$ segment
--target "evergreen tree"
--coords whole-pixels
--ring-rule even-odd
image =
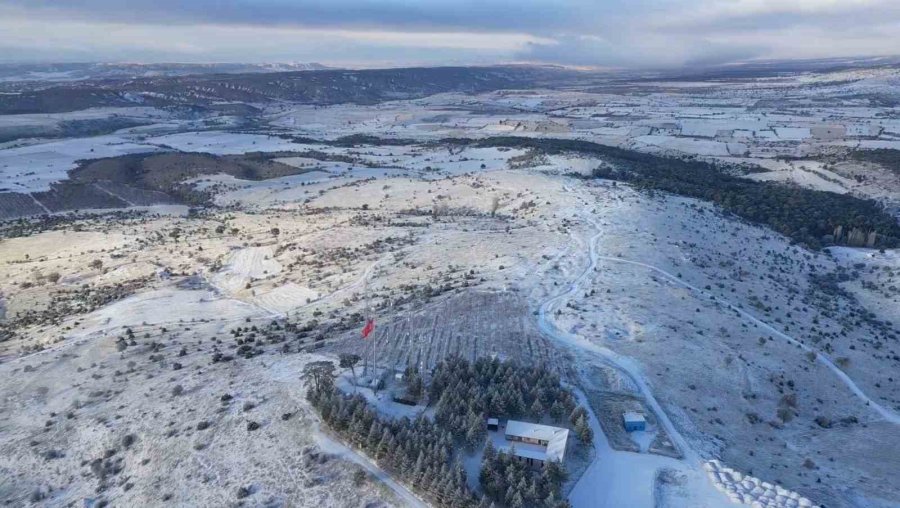
[[[558,400],[555,400],[552,404],[550,409],[550,413],[551,417],[554,422],[560,422],[562,419],[564,414],[564,410],[562,406]]]
[[[530,408],[530,415],[538,418],[544,414],[544,408],[541,403],[539,398],[535,398],[533,403]]]
[[[593,438],[593,431],[588,423],[585,415],[581,415],[578,419],[575,425],[575,430],[578,435],[580,440],[585,444],[588,445],[592,444]]]

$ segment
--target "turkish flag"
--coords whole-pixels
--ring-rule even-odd
[[[371,333],[374,329],[375,325],[374,319],[370,319],[368,320],[367,320],[366,324],[362,330],[362,336],[363,338],[367,338]]]

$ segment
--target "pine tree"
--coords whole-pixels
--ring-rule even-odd
[[[554,422],[560,422],[564,414],[564,410],[562,406],[557,399],[555,400],[552,405],[550,409],[550,413],[551,417]]]
[[[505,494],[504,501],[507,506],[512,506],[513,499],[517,494],[513,485],[510,485],[507,489]]]
[[[425,456],[424,451],[420,450],[414,466],[412,475],[413,483],[418,484],[422,481],[422,477],[425,471]]]
[[[586,414],[585,409],[579,406],[572,410],[569,417],[569,420],[572,425],[577,425],[578,419]]]
[[[579,437],[582,442],[587,445],[591,445],[593,438],[593,431],[587,422],[587,418],[583,415],[578,418],[578,419],[575,425],[575,430]]]
[[[526,502],[530,504],[537,504],[540,500],[540,495],[538,489],[537,482],[532,480],[529,485],[523,497]]]
[[[567,480],[568,474],[564,467],[560,461],[550,461],[545,465],[541,475],[549,485],[553,486],[553,490],[557,489]]]
[[[481,417],[474,413],[470,413],[468,428],[465,437],[466,441],[470,448],[474,449],[483,442],[485,431],[485,424]]]
[[[535,398],[534,402],[530,408],[530,414],[534,417],[539,418],[543,415],[545,411],[539,399],[540,398]]]
[[[379,460],[383,458],[388,454],[390,447],[391,437],[391,433],[386,425],[383,429],[382,435],[376,449],[375,456],[376,460]]]

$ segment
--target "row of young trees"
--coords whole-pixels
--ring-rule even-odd
[[[331,376],[323,375],[316,378],[307,393],[308,398],[325,423],[346,442],[362,450],[383,468],[389,471],[436,505],[443,507],[462,508],[489,507],[490,503],[474,493],[467,487],[465,471],[459,462],[453,460],[454,438],[450,432],[442,428],[426,417],[421,416],[413,420],[406,418],[391,420],[380,418],[369,406],[363,397],[356,395],[347,397],[335,387]]]

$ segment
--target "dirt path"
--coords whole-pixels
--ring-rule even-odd
[[[574,506],[616,506],[620,502],[629,499],[632,506],[653,506],[651,499],[643,495],[647,491],[652,491],[656,470],[676,464],[676,468],[689,475],[693,500],[696,506],[727,506],[729,502],[709,481],[701,481],[703,460],[678,431],[653,394],[641,373],[640,366],[633,360],[592,342],[583,336],[557,328],[551,314],[572,298],[578,298],[584,284],[591,279],[600,261],[626,264],[646,269],[705,298],[709,298],[762,328],[807,352],[815,353],[817,360],[827,368],[862,401],[890,423],[900,424],[900,414],[879,404],[871,398],[844,372],[834,364],[828,356],[777,329],[728,301],[681,280],[677,276],[650,264],[616,257],[600,255],[597,251],[597,242],[602,235],[602,227],[589,217],[584,217],[597,232],[586,241],[588,264],[575,280],[559,293],[541,302],[537,312],[539,330],[554,341],[597,356],[629,377],[641,393],[674,443],[680,448],[685,457],[683,461],[650,456],[612,450],[598,425],[594,430],[598,437],[595,446],[598,456],[575,486],[569,497]],[[632,472],[624,476],[618,468],[626,468]],[[615,481],[607,481],[607,477],[621,477]],[[635,492],[640,494],[636,499]]]
[[[897,412],[883,406],[867,395],[847,374],[834,364],[830,358],[819,350],[815,349],[784,333],[726,300],[690,284],[670,273],[657,267],[644,263],[616,257],[596,256],[596,260],[601,260],[638,266],[652,271],[664,277],[670,281],[708,298],[739,314],[744,318],[798,347],[804,351],[814,353],[818,362],[822,364],[835,374],[843,384],[847,386],[856,396],[888,422],[900,425],[900,416]]]
[[[126,203],[130,207],[134,207],[138,205],[102,187],[96,183],[92,183],[92,187],[112,197],[120,200]]]
[[[582,284],[592,276],[600,258],[595,245],[603,232],[597,223],[587,219],[598,231],[587,242],[589,263],[580,275],[562,292],[545,300],[538,308],[538,327],[541,332],[554,341],[597,356],[628,376],[641,393],[674,443],[678,446],[685,458],[678,460],[657,455],[618,451],[612,448],[593,414],[591,418],[591,425],[596,436],[594,445],[597,457],[570,493],[570,500],[575,507],[590,506],[621,506],[625,503],[630,506],[654,506],[653,496],[655,476],[659,469],[666,467],[680,470],[689,478],[694,506],[728,506],[731,502],[707,480],[703,472],[701,459],[680,434],[652,393],[639,371],[638,366],[630,359],[595,344],[583,337],[559,329],[548,315],[552,315],[552,311],[580,292]]]
[[[368,471],[371,475],[391,489],[407,506],[417,508],[428,508],[428,505],[421,500],[408,489],[396,481],[387,473],[381,469],[370,459],[366,456],[357,452],[321,431],[317,429],[315,439],[319,447],[324,451],[359,465]]]
[[[594,273],[598,261],[601,257],[597,254],[596,244],[602,233],[596,223],[590,221],[599,231],[588,240],[589,264],[577,279],[571,283],[567,290],[545,301],[538,310],[538,327],[544,334],[557,341],[585,350],[593,352],[603,357],[606,361],[625,373],[639,390],[653,410],[659,415],[660,422],[688,460],[699,462],[699,459],[684,439],[677,431],[653,395],[634,362],[608,349],[596,345],[583,337],[560,330],[548,317],[549,313],[570,298],[579,292],[582,284]]]

